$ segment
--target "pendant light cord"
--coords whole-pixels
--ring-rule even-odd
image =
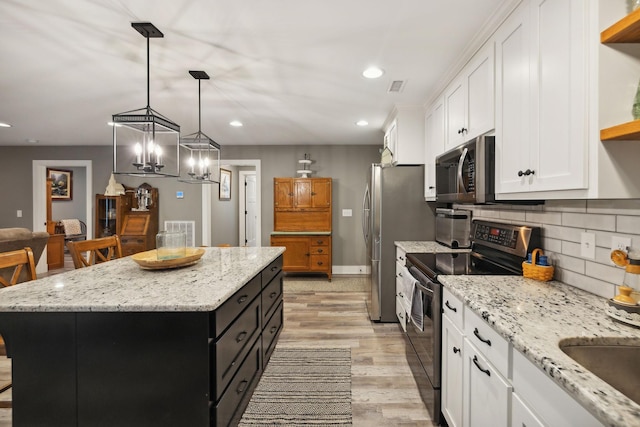
[[[150,52],[150,38],[146,36],[147,44],[147,110],[150,110]]]

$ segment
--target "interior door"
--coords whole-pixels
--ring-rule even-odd
[[[245,175],[245,225],[244,223],[245,231],[245,246],[254,247],[256,246],[256,235],[257,213],[256,179],[255,173],[251,175]]]

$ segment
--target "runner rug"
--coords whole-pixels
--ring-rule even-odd
[[[276,348],[241,420],[239,425],[243,427],[252,426],[350,426],[352,422],[351,397],[351,348]]]

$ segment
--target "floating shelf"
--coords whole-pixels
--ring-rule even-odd
[[[601,43],[633,43],[640,42],[640,8],[630,13],[608,28],[601,32]]]
[[[640,120],[636,120],[629,122],[600,130],[600,138],[602,141],[617,140],[640,140]]]

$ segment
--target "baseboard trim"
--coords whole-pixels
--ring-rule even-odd
[[[348,266],[343,265],[339,266],[334,265],[332,268],[332,275],[359,275],[370,274],[370,266],[361,265],[361,266],[356,265]]]

